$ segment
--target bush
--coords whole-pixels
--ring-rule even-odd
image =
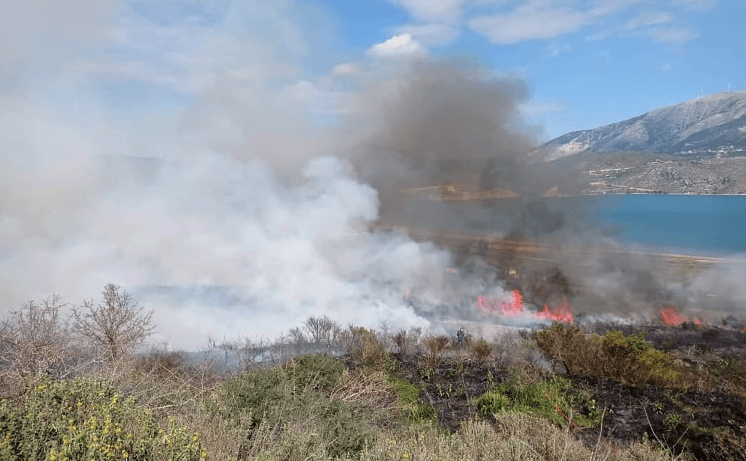
[[[579,328],[574,326],[567,327],[559,323],[536,334],[537,344],[541,350],[563,364],[567,371],[612,379],[633,385],[652,383],[663,385],[672,384],[679,376],[668,354],[653,348],[651,344],[645,340],[644,333],[631,335],[626,338],[620,331],[609,331],[604,336],[584,334]]]
[[[391,361],[387,352],[383,345],[377,339],[374,332],[361,327],[351,328],[348,334],[352,337],[352,346],[349,352],[352,358],[360,363],[365,367],[377,370],[386,370],[396,365],[395,362]]]
[[[191,434],[185,426],[180,426],[170,420],[167,428],[160,428],[152,412],[137,404],[133,398],[122,398],[107,384],[80,378],[72,381],[54,381],[47,379],[32,381],[24,394],[14,401],[5,399],[0,404],[0,433],[4,434],[0,442],[0,458],[6,460],[21,460],[46,459],[51,461],[84,459],[88,460],[137,459],[198,461],[206,458],[207,454],[201,447],[198,434]]]
[[[485,339],[481,338],[469,345],[470,350],[476,359],[481,362],[488,358],[492,354],[493,350],[491,346]]]
[[[137,301],[133,300],[128,293],[112,282],[104,286],[101,300],[98,305],[94,305],[93,301],[85,301],[82,309],[73,309],[74,322],[72,326],[73,330],[99,347],[107,360],[114,361],[136,350],[155,329],[151,322],[153,311],[148,311],[138,305]]]
[[[287,362],[283,367],[293,385],[297,389],[303,389],[308,388],[321,390],[329,392],[334,389],[341,375],[347,370],[347,366],[343,362],[324,355],[308,355],[294,358]]]
[[[68,327],[61,315],[66,307],[60,296],[54,295],[40,302],[29,301],[16,311],[12,311],[0,327],[0,372],[10,372],[17,376],[50,375],[59,379],[71,371],[67,369],[78,352],[70,337]]]
[[[421,334],[421,328],[410,328],[409,331],[402,329],[393,336],[393,340],[397,347],[399,353],[403,356],[407,355],[417,343]]]
[[[561,377],[543,378],[534,373],[520,372],[508,382],[496,385],[475,400],[474,404],[483,415],[498,415],[510,411],[536,415],[558,424],[567,425],[571,418],[574,425],[590,427],[600,422],[600,415],[595,407],[595,403],[585,393],[571,394],[571,381]]]
[[[250,425],[254,425],[260,422],[265,415],[274,408],[278,407],[292,395],[292,386],[281,366],[249,372],[225,382],[220,388],[217,400],[210,409],[224,419],[231,419],[239,426],[247,419]]]
[[[448,337],[444,335],[440,335],[434,336],[427,337],[424,341],[425,346],[429,352],[426,358],[427,363],[429,368],[434,368],[438,358],[442,351],[448,347],[450,341]]]
[[[241,446],[242,458],[253,456],[264,442],[269,450],[275,445],[270,435],[289,441],[294,438],[286,433],[296,428],[302,433],[314,433],[318,436],[304,439],[305,445],[290,444],[286,448],[296,454],[323,451],[331,457],[356,456],[364,448],[375,441],[375,432],[368,423],[369,417],[341,399],[331,397],[331,391],[336,388],[347,367],[343,363],[326,356],[303,356],[295,359],[281,366],[246,373],[223,383],[216,397],[207,405],[214,416],[223,420],[229,420],[233,426],[246,434]]]
[[[158,379],[162,379],[166,380],[176,378],[184,378],[188,376],[189,372],[188,357],[186,353],[181,351],[171,351],[164,349],[153,349],[147,353],[138,356],[135,364],[137,372],[146,373],[151,373]]]
[[[437,413],[431,406],[420,402],[419,397],[421,390],[418,386],[398,378],[390,377],[389,381],[397,395],[399,403],[404,407],[404,411],[411,421],[416,422],[430,421],[437,422]]]

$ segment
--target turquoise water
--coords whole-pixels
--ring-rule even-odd
[[[593,210],[600,221],[619,230],[617,238],[623,242],[675,250],[691,250],[698,253],[719,254],[729,254],[746,252],[746,196],[698,196],[676,195],[621,195],[595,197]],[[557,205],[562,206],[561,200]]]
[[[656,251],[708,255],[729,255],[746,252],[746,196],[645,195],[633,194],[549,198],[543,199],[549,214],[564,213],[565,223],[561,229],[552,233],[538,232],[538,238],[550,240],[565,240],[573,236],[597,236],[624,244]],[[486,202],[438,202],[418,200],[409,205],[406,216],[413,227],[455,232],[468,232],[485,235],[503,235],[514,229],[526,207],[526,202],[517,199]]]

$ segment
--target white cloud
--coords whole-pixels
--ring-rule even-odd
[[[590,15],[567,6],[555,6],[544,2],[533,1],[522,4],[510,12],[499,14],[478,16],[472,19],[468,23],[471,29],[485,36],[494,43],[509,44],[530,40],[549,39],[578,30],[589,22]]]
[[[407,10],[415,19],[425,22],[439,22],[454,23],[459,21],[462,14],[462,9],[467,0],[390,0],[391,2],[400,6]]]
[[[426,55],[426,51],[424,47],[413,38],[411,34],[405,33],[393,37],[382,43],[377,44],[371,47],[367,53],[371,56],[378,58],[390,58],[413,57],[422,57]]]
[[[556,100],[554,101],[530,101],[525,103],[520,106],[521,113],[528,117],[537,117],[553,113],[566,112],[568,109],[568,101]]]
[[[684,26],[680,27],[671,27],[657,28],[652,30],[649,35],[657,42],[673,45],[682,45],[695,39],[699,36],[699,32],[689,27]]]
[[[334,66],[331,72],[333,76],[352,76],[360,74],[361,70],[359,66],[353,63],[346,62],[344,63],[340,63]]]
[[[572,47],[569,43],[550,43],[548,47],[549,55],[552,57],[556,57],[567,52],[571,51]]]
[[[449,44],[459,37],[460,32],[459,28],[452,25],[441,23],[429,23],[431,24],[407,25],[398,29],[398,33],[402,34],[405,33],[410,35],[418,42],[426,46],[437,46]]]
[[[670,23],[674,20],[673,15],[667,12],[646,12],[640,14],[621,25],[619,30],[626,30],[630,31],[652,26],[658,26]]]
[[[705,10],[710,8],[717,4],[719,0],[673,0],[674,5],[679,5],[687,9],[692,10]]]
[[[678,25],[675,16],[668,12],[643,12],[622,24],[616,29],[616,33],[623,35],[648,37],[656,42],[674,45],[682,45],[698,37],[699,33],[691,27],[684,25]]]
[[[495,44],[511,44],[525,41],[550,39],[574,32],[586,27],[596,27],[586,38],[592,40],[600,40],[615,35],[651,38],[655,42],[677,45],[681,45],[698,37],[698,32],[690,26],[683,24],[673,11],[648,11],[636,12],[632,18],[622,22],[622,12],[635,12],[635,8],[642,0],[599,0],[585,4],[585,9],[575,2],[552,2],[544,0],[524,0],[506,10],[498,4],[495,13],[486,13],[471,18],[467,23],[472,30],[485,36]],[[673,5],[692,7],[698,3],[694,0],[674,0]],[[560,54],[561,50],[555,47],[550,47],[550,55]],[[711,5],[709,0],[702,4]]]

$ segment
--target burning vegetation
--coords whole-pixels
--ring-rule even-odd
[[[566,323],[572,323],[574,320],[573,312],[566,298],[564,298],[558,305],[551,307],[546,303],[542,311],[528,313],[524,312],[523,297],[518,290],[512,290],[510,301],[501,301],[481,296],[477,298],[477,306],[482,311],[497,315],[501,315],[507,317],[518,317],[524,315],[532,316],[537,319]]]
[[[746,334],[739,330],[744,326],[716,327],[683,321],[677,325],[592,324],[578,327],[566,300],[537,312],[528,310],[518,289],[507,299],[479,298],[478,307],[490,315],[555,320],[551,325],[536,330],[510,329],[486,338],[468,330],[435,335],[416,328],[394,331],[386,324],[376,330],[353,326],[343,327],[328,317],[311,317],[273,343],[242,340],[214,344],[198,354],[158,349],[138,353],[127,347],[115,356],[99,345],[68,334],[57,297],[47,303],[30,303],[6,320],[0,336],[3,360],[0,372],[0,453],[4,459],[110,459],[172,459],[360,459],[469,459],[630,460],[713,459],[746,460]],[[133,320],[147,332],[150,318],[142,315]],[[123,295],[125,310],[139,309],[135,302]],[[670,320],[674,310],[663,310]]]

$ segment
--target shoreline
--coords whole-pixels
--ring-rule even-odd
[[[725,255],[688,253],[677,251],[666,252],[652,249],[632,248],[605,248],[601,246],[581,247],[574,245],[561,246],[537,241],[512,239],[501,236],[478,234],[432,232],[426,230],[410,228],[402,226],[384,226],[374,228],[374,231],[397,231],[404,232],[414,240],[421,241],[426,240],[453,250],[469,245],[480,246],[489,253],[514,252],[524,259],[532,259],[549,262],[551,258],[542,257],[558,251],[580,256],[598,252],[612,255],[649,257],[655,259],[663,260],[670,264],[685,266],[709,266],[721,264],[727,264],[746,265],[746,257],[730,257]]]

